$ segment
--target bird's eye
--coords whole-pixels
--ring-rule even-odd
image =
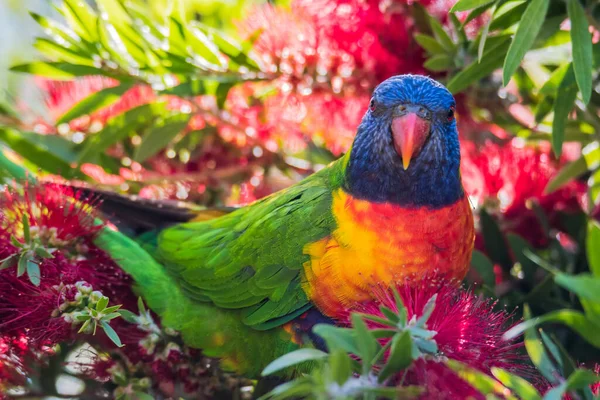
[[[374,98],[372,98],[370,102],[369,107],[370,111],[372,111],[372,112],[376,110],[377,106],[376,102]]]
[[[448,112],[447,117],[448,121],[452,121],[454,119],[455,115],[455,106],[451,106],[449,111]]]

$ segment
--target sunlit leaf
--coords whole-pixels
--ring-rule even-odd
[[[134,161],[142,162],[154,155],[164,148],[179,134],[184,130],[192,114],[175,114],[177,115],[167,117],[163,119],[158,120],[143,138],[141,143],[136,149],[134,153]]]
[[[304,348],[288,353],[268,364],[262,372],[262,376],[266,376],[281,370],[304,362],[321,360],[329,356],[328,354],[320,350],[308,348]]]
[[[468,11],[488,4],[493,2],[495,0],[458,0],[450,10],[450,12]]]
[[[536,400],[541,398],[536,388],[524,379],[516,375],[512,374],[505,370],[499,368],[493,367],[491,371],[494,377],[495,377],[504,385],[510,389],[515,393],[523,400]]]
[[[509,45],[509,41],[507,37],[503,37],[501,41],[494,46],[487,46],[488,48],[482,58],[481,62],[475,61],[464,68],[451,79],[447,85],[448,90],[454,93],[461,92],[475,82],[487,76],[501,66],[504,55]],[[488,44],[490,41],[488,38]]]
[[[67,123],[74,119],[84,115],[88,115],[100,109],[107,107],[116,102],[133,86],[133,83],[123,83],[120,85],[103,89],[93,93],[76,104],[71,108],[57,120],[57,124]]]
[[[568,0],[567,5],[568,15],[571,21],[571,27],[570,31],[572,43],[573,61],[574,70],[577,83],[582,95],[583,101],[585,104],[589,103],[592,92],[592,38],[585,12],[579,0]]]
[[[95,75],[106,75],[105,71],[88,65],[78,65],[61,62],[44,62],[38,61],[25,64],[21,64],[11,67],[10,70],[14,72],[19,72],[32,74],[56,80],[70,80],[76,77]]]
[[[597,250],[600,249],[600,225],[597,221],[591,220],[588,223],[586,246],[587,257],[590,270],[596,277],[600,278],[600,251]]]
[[[541,28],[545,18],[549,4],[549,0],[531,0],[522,17],[515,35],[506,55],[503,70],[503,84],[507,85],[511,77],[517,69],[524,57],[526,53],[532,46]]]
[[[423,65],[427,69],[433,71],[443,71],[452,68],[454,64],[453,58],[446,54],[438,54],[426,60]]]

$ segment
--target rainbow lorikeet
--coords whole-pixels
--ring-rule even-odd
[[[150,247],[152,258],[135,242],[117,232],[105,229],[97,240],[134,279],[141,294],[166,325],[181,331],[185,342],[204,351],[206,355],[222,358],[224,365],[247,375],[258,375],[266,364],[278,356],[302,345],[311,336],[310,328],[315,322],[332,321],[353,305],[371,298],[373,289],[399,281],[422,279],[427,274],[440,274],[450,279],[462,279],[468,270],[474,239],[472,210],[462,187],[459,169],[460,152],[454,112],[455,101],[447,89],[432,79],[422,76],[404,75],[390,78],[377,87],[349,152],[339,160],[295,185],[233,212],[198,213],[194,222],[194,213],[166,207],[135,207],[135,200],[105,196],[104,206],[123,220],[135,219],[152,227],[166,218],[192,221],[173,224],[161,230]]]

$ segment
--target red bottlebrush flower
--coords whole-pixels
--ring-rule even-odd
[[[466,192],[477,206],[484,206],[488,211],[499,215],[500,224],[504,231],[517,233],[523,236],[536,246],[541,247],[547,245],[547,236],[543,230],[529,202],[534,200],[545,211],[552,226],[556,228],[558,213],[563,212],[576,212],[581,210],[581,203],[586,191],[585,183],[574,181],[553,193],[545,194],[544,190],[548,183],[556,174],[567,159],[554,160],[550,149],[523,145],[520,139],[514,139],[503,144],[488,142],[478,148],[468,142],[462,142],[462,170],[463,182]]]
[[[426,323],[426,329],[435,332],[433,339],[437,343],[438,354],[417,360],[406,372],[403,383],[407,385],[424,385],[426,392],[421,398],[432,399],[462,399],[471,396],[478,399],[477,391],[464,382],[442,362],[446,359],[453,359],[490,375],[492,366],[501,368],[521,376],[532,376],[532,370],[524,362],[524,357],[520,351],[521,344],[511,341],[506,341],[501,337],[510,326],[511,314],[494,310],[496,303],[442,280],[430,278],[417,285],[398,285],[397,288],[407,312],[407,319],[422,316],[425,304],[436,294],[435,308]],[[379,290],[378,301],[359,305],[354,310],[380,317],[384,317],[379,308],[382,304],[396,312],[398,309],[390,290]],[[366,321],[371,328],[382,328],[377,323]]]
[[[16,335],[25,332],[31,343],[52,345],[58,342],[73,339],[73,321],[63,314],[77,307],[74,286],[89,287],[85,292],[100,291],[114,302],[135,304],[135,296],[131,293],[131,279],[119,269],[108,255],[94,246],[93,239],[102,227],[95,225],[94,200],[83,200],[78,193],[67,187],[54,184],[47,184],[33,188],[26,186],[21,194],[15,189],[7,188],[0,200],[0,259],[25,254],[39,267],[40,275],[37,283],[27,274],[18,277],[14,266],[0,270],[0,331]],[[23,221],[24,217],[28,221],[30,241],[25,240]],[[32,251],[39,248],[51,253],[42,256]],[[15,240],[23,244],[23,248],[16,247]]]
[[[26,185],[22,194],[11,188],[6,188],[0,201],[0,236],[7,238],[13,235],[18,239],[22,239],[23,231],[22,221],[24,214],[27,218],[33,235],[37,235],[39,240],[49,247],[74,247],[82,238],[91,237],[102,227],[94,224],[95,216],[94,209],[96,205],[94,200],[88,200],[82,201],[78,193],[66,186],[49,183],[32,189]]]

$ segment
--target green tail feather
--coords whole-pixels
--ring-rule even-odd
[[[163,267],[138,243],[119,232],[104,228],[95,240],[96,245],[111,255],[118,265],[132,277],[136,283],[136,292],[140,294],[151,309],[161,317],[163,326],[169,327],[181,332],[184,342],[193,347],[201,349],[205,355],[222,359],[223,368],[236,371],[250,377],[258,377],[263,368],[275,358],[299,347],[292,343],[290,334],[280,328],[264,331],[257,331],[243,324],[240,312],[220,309],[208,303],[195,302],[187,297]],[[151,250],[151,241],[144,240],[143,246]]]

